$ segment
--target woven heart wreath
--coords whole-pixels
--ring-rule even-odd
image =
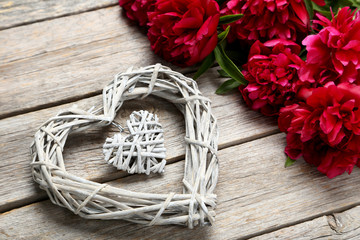
[[[210,100],[203,96],[200,92],[195,81],[165,67],[157,64],[135,70],[129,69],[125,72],[116,75],[114,79],[103,91],[103,107],[96,109],[92,108],[88,111],[81,110],[76,107],[62,112],[46,121],[35,134],[35,140],[31,147],[33,160],[31,164],[33,178],[47,193],[53,203],[67,208],[76,214],[88,219],[121,219],[137,223],[152,225],[161,225],[172,224],[185,225],[191,228],[197,225],[206,225],[214,221],[216,201],[216,196],[213,192],[217,183],[218,175],[217,145],[218,135],[217,122],[211,111]],[[90,127],[106,126],[112,123],[117,112],[126,100],[145,97],[151,94],[155,95],[173,103],[184,115],[186,128],[185,143],[185,170],[183,180],[183,193],[156,194],[136,192],[113,187],[84,179],[69,173],[66,170],[62,153],[69,133],[84,131]]]

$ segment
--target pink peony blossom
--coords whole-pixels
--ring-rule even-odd
[[[320,19],[314,22],[324,27],[322,28],[318,34],[308,36],[303,40],[303,44],[305,45],[308,52],[307,55],[307,63],[299,72],[300,79],[305,82],[316,83],[322,85],[331,81],[336,83],[336,84],[344,82],[360,84],[360,13],[352,13],[350,7],[345,7],[339,11],[337,15],[333,17],[331,21],[324,17],[318,14],[317,17]]]

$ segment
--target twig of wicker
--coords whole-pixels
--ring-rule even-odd
[[[217,122],[211,111],[210,100],[201,94],[195,81],[159,64],[134,70],[130,69],[123,73],[117,74],[114,79],[103,91],[103,106],[97,109],[91,108],[88,112],[75,107],[62,112],[46,121],[35,134],[35,138],[31,147],[33,159],[31,165],[33,178],[47,193],[52,202],[57,205],[65,207],[82,217],[89,219],[122,219],[137,223],[152,225],[178,224],[192,228],[197,225],[205,225],[213,223],[215,215],[216,196],[213,192],[217,183],[218,175],[217,143],[218,137]],[[118,110],[127,99],[144,98],[150,94],[153,94],[171,102],[184,114],[186,129],[185,140],[186,144],[185,167],[183,182],[184,186],[183,193],[155,194],[130,191],[90,181],[71,174],[66,171],[62,152],[69,133],[83,131],[89,127],[104,126],[112,123]]]

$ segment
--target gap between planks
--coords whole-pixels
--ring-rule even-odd
[[[55,102],[45,103],[47,104],[42,104],[32,107],[26,108],[3,114],[0,113],[0,120],[24,114],[41,110],[48,108],[55,107],[61,105],[70,103],[78,101],[82,99],[93,97],[98,95],[102,93],[102,90],[98,90],[93,92],[92,92],[82,95],[75,96],[70,98],[66,98]]]

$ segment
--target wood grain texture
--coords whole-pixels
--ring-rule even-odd
[[[45,121],[63,109],[69,108],[72,104],[69,104],[0,120],[0,159],[0,170],[2,174],[2,179],[12,179],[12,182],[0,181],[0,210],[3,211],[44,198],[44,193],[38,190],[31,178],[29,165],[30,161],[29,147],[36,129]],[[219,147],[222,148],[278,132],[275,119],[266,117],[250,110],[243,102],[239,93],[235,92],[226,96],[214,95],[218,82],[213,82],[217,75],[215,68],[210,71],[199,80],[199,88],[203,95],[211,99],[213,113],[218,119],[220,135]],[[76,135],[68,140],[64,154],[68,170],[87,178],[99,181],[107,181],[125,175],[121,172],[116,171],[112,166],[108,166],[104,161],[101,148],[107,136],[112,136],[115,130],[114,128],[107,129],[94,129],[82,135]],[[126,102],[115,120],[123,124],[133,110],[145,109],[158,115],[165,131],[165,142],[167,149],[167,159],[172,161],[181,159],[185,151],[183,139],[184,133],[184,121],[181,115],[173,105],[155,98],[149,98],[142,100]],[[76,103],[80,108],[87,109],[97,103],[101,104],[101,96],[81,100]]]
[[[220,167],[220,177],[216,192],[218,196],[218,204],[215,226],[196,229],[194,232],[180,227],[146,227],[119,221],[91,221],[82,219],[65,209],[52,205],[49,201],[45,201],[33,204],[2,214],[0,218],[0,232],[5,239],[40,239],[110,239],[121,236],[121,239],[244,239],[263,231],[270,231],[303,219],[307,219],[325,212],[330,212],[359,202],[360,193],[351,189],[360,183],[359,169],[355,169],[351,176],[343,175],[331,180],[319,173],[316,169],[301,161],[288,168],[283,167],[285,159],[283,152],[285,140],[284,134],[278,134],[228,148],[219,151]],[[108,183],[115,186],[138,191],[143,190],[150,192],[166,192],[180,190],[184,161],[168,165],[164,176],[130,176]]]
[[[3,29],[39,21],[43,21],[47,19],[57,18],[57,17],[74,14],[87,11],[101,8],[109,6],[115,5],[119,2],[116,0],[78,0],[74,1],[70,0],[62,1],[54,1],[32,0],[23,0],[19,1],[13,0],[14,1],[6,0],[0,0],[0,30]]]
[[[130,66],[140,67],[160,62],[174,69],[179,69],[164,61],[152,52],[145,33],[140,30],[137,26],[121,15],[120,7],[116,6],[52,20],[0,31],[0,41],[4,47],[0,47],[0,118],[9,115],[13,112],[21,112],[33,110],[38,107],[79,98],[95,93],[111,80],[116,73],[126,70]]]
[[[358,206],[343,212],[331,214],[331,215],[319,217],[319,218],[289,227],[267,234],[262,235],[251,239],[255,240],[278,239],[336,239],[360,239],[360,207]]]

